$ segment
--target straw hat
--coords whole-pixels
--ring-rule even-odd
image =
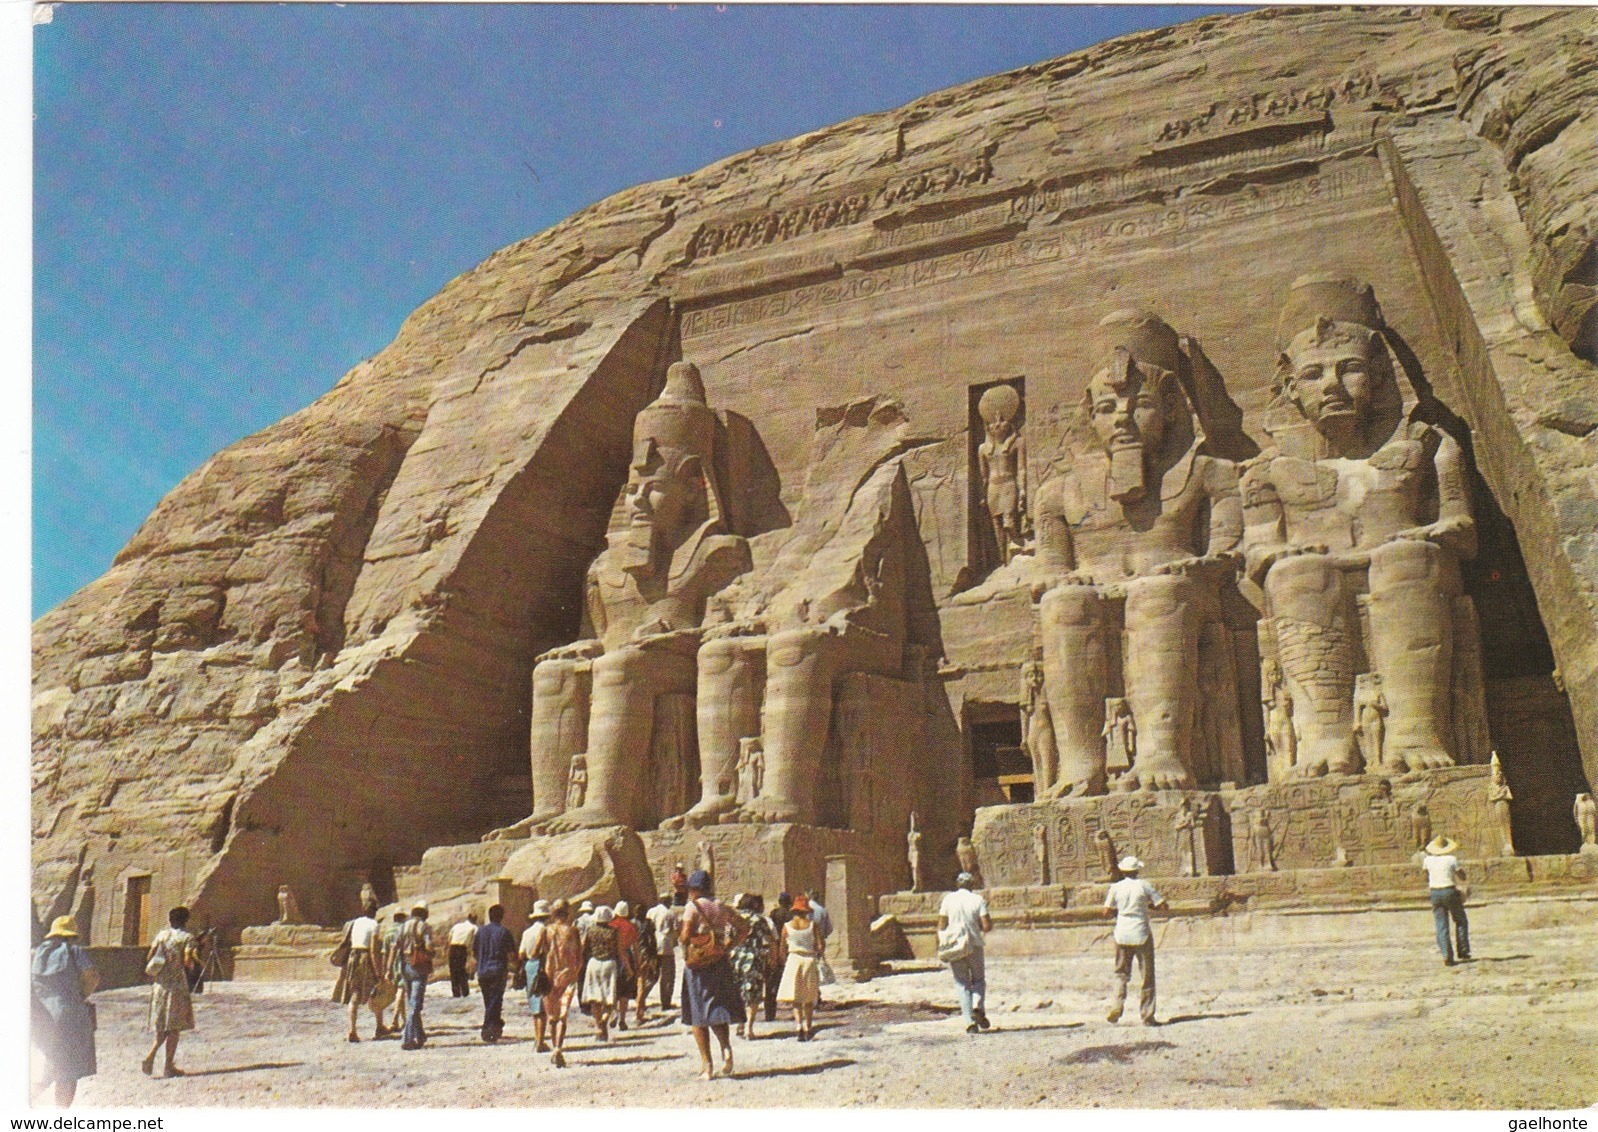
[[[625,900],[619,900],[615,907],[615,915],[624,918],[630,917],[631,913],[631,908],[629,902]]]
[[[551,914],[551,909],[550,902],[545,899],[540,899],[535,902],[532,912],[530,912],[529,920],[536,920],[548,918]]]
[[[610,906],[602,905],[595,910],[594,917],[596,923],[601,924],[607,924],[614,918],[614,911]]]
[[[1120,870],[1125,873],[1139,872],[1144,866],[1143,862],[1135,856],[1129,855],[1121,859],[1118,866]]]
[[[566,898],[562,897],[555,900],[550,906],[550,912],[553,914],[559,914],[570,910],[570,901]]]
[[[422,900],[418,900],[412,906],[411,910],[413,914],[419,913],[425,916],[429,911],[427,903]]]
[[[1445,836],[1440,835],[1425,846],[1425,853],[1432,855],[1446,855],[1454,853],[1459,848],[1455,841]]]
[[[591,900],[584,899],[579,907],[579,913],[587,913],[595,911],[595,906]]]
[[[78,938],[79,934],[78,926],[74,917],[70,915],[64,915],[54,919],[49,932],[47,934],[47,938],[64,938],[73,939]]]

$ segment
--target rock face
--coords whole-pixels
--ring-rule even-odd
[[[1309,774],[1447,774],[1500,750],[1521,851],[1574,850],[1573,799],[1598,773],[1598,310],[1597,17],[1585,10],[1319,9],[1249,13],[1128,37],[626,191],[491,257],[412,314],[391,345],[301,412],[223,451],[173,489],[104,575],[35,623],[33,821],[35,911],[45,918],[88,904],[94,943],[138,941],[165,908],[183,901],[228,933],[273,920],[285,884],[311,923],[338,922],[368,882],[384,897],[426,851],[534,817],[554,828],[737,820],[883,832],[875,876],[903,873],[904,819],[919,812],[929,887],[945,885],[975,806],[1031,786],[1093,795],[1119,776],[1149,788],[1255,786]],[[1280,442],[1302,367],[1355,338],[1359,363],[1393,369],[1390,432]],[[1337,538],[1302,535],[1296,559],[1261,551],[1261,517],[1317,514],[1320,478],[1354,462],[1421,527],[1469,510],[1475,546],[1441,530],[1390,553],[1394,511],[1346,510]],[[1122,432],[1083,433],[1100,392],[1135,422],[1142,383],[1167,403],[1184,443],[1134,461]],[[1318,274],[1370,286],[1381,319],[1329,298],[1278,339],[1298,279]],[[1155,312],[1181,357],[1102,325],[1128,309]],[[695,400],[667,369],[686,359],[700,374],[699,409],[658,411]],[[643,612],[618,631],[596,593],[623,594]],[[1225,520],[1236,472],[1242,475],[1242,529]],[[1072,701],[1073,673],[1091,670],[1094,703]],[[1114,513],[1129,533],[1104,541],[1092,515]]]

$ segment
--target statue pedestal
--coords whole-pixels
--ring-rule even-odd
[[[1431,836],[1447,836],[1457,841],[1460,860],[1498,857],[1500,847],[1486,797],[1489,767],[1474,765],[1443,768],[1394,778],[1372,775],[1333,776],[1293,780],[1222,792],[1221,800],[1229,814],[1236,872],[1266,871],[1251,850],[1250,837],[1255,813],[1263,812],[1269,828],[1276,870],[1406,864]],[[1417,820],[1416,805],[1426,807],[1425,819]]]
[[[1203,791],[1140,791],[1015,805],[982,807],[976,813],[972,839],[982,874],[978,882],[985,887],[1013,887],[1100,882],[1110,878],[1097,833],[1109,833],[1115,861],[1132,854],[1144,861],[1143,876],[1160,877],[1219,875],[1232,872],[1232,842],[1225,809],[1216,793]],[[1182,827],[1184,799],[1192,828]]]
[[[846,855],[851,858],[851,886],[869,894],[902,889],[907,875],[902,835],[893,830],[892,837],[792,823],[760,824],[717,824],[698,829],[660,830],[640,833],[659,892],[668,890],[672,864],[680,862],[689,872],[702,867],[705,847],[713,860],[713,881],[717,897],[726,900],[741,892],[761,894],[769,907],[779,892],[815,891],[830,911],[838,898],[828,891],[828,858]]]

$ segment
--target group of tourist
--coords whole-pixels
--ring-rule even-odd
[[[522,989],[532,1018],[536,1053],[549,1053],[554,1067],[566,1067],[566,1039],[573,1006],[589,1017],[599,1042],[646,1021],[649,996],[657,987],[660,1010],[670,1012],[681,970],[681,1021],[693,1031],[705,1080],[717,1075],[710,1039],[719,1047],[721,1073],[732,1072],[731,1026],[752,1040],[758,1015],[774,1021],[779,1002],[791,1006],[798,1040],[810,1041],[822,985],[833,979],[824,955],[832,924],[825,908],[813,893],[779,895],[769,915],[760,894],[739,894],[728,904],[716,900],[708,872],[687,873],[679,867],[673,871],[673,888],[649,907],[537,899],[519,940],[504,926],[505,908],[493,904],[481,925],[475,912],[451,927],[447,940],[452,995],[468,995],[473,972],[484,1000],[481,1040],[493,1044],[504,1034],[503,1001],[508,986]],[[349,923],[334,957],[341,967],[333,998],[349,1007],[348,1041],[357,1042],[361,1007],[371,1009],[376,1039],[400,1029],[402,1049],[420,1049],[427,1041],[422,1015],[436,942],[425,901],[397,914],[386,930],[378,924],[376,902],[369,902],[362,915]],[[385,1013],[393,1003],[392,1024],[385,1025]]]
[[[769,914],[757,894],[739,894],[729,904],[716,900],[707,871],[684,875],[678,869],[672,890],[649,909],[538,899],[519,941],[504,925],[505,908],[495,903],[480,926],[474,913],[451,929],[448,941],[452,993],[469,994],[473,966],[484,1004],[481,1039],[493,1044],[504,1034],[503,999],[512,982],[523,989],[533,1022],[536,1053],[549,1053],[554,1067],[566,1067],[565,1044],[573,1005],[591,1018],[599,1042],[646,1021],[648,996],[658,985],[659,1007],[669,1013],[681,969],[680,1020],[691,1029],[700,1057],[700,1077],[708,1081],[718,1074],[710,1039],[720,1051],[720,1073],[732,1074],[731,1026],[752,1040],[758,1014],[772,1022],[779,1002],[792,1008],[797,1040],[811,1040],[822,986],[833,979],[825,958],[831,919],[815,894],[780,895]],[[333,999],[348,1006],[348,1041],[357,1042],[360,1009],[375,1015],[374,1039],[400,1029],[403,1049],[421,1049],[426,1043],[423,1015],[426,988],[433,972],[435,941],[425,901],[379,925],[375,900],[369,898],[363,914],[348,923],[335,956],[341,968]],[[94,1006],[87,1000],[100,982],[71,915],[57,917],[32,957],[33,1029],[49,1070],[34,1082],[35,1099],[53,1085],[57,1106],[71,1105],[79,1079],[96,1073]],[[1145,1025],[1158,1025],[1151,911],[1168,906],[1159,892],[1141,876],[1142,861],[1128,855],[1104,897],[1104,915],[1114,917],[1115,967],[1107,1021],[1121,1019],[1134,961],[1142,974],[1138,1014]],[[196,965],[196,939],[188,931],[189,909],[179,906],[147,950],[145,972],[153,983],[148,1022],[155,1038],[140,1067],[150,1076],[162,1051],[164,1077],[184,1076],[174,1061],[181,1033],[194,1028],[191,973]],[[967,1033],[987,1031],[985,942],[994,922],[971,873],[963,871],[939,907],[937,954],[951,968]],[[1465,877],[1453,839],[1439,835],[1425,846],[1423,858],[1439,948],[1448,966],[1470,958]]]

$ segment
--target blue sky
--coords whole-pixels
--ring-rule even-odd
[[[1066,53],[1113,36],[1226,9],[1211,7],[1023,6],[88,4],[60,6],[34,33],[33,612],[37,616],[101,573],[160,498],[209,455],[314,400],[351,366],[385,346],[410,310],[493,251],[634,183],[690,172],[723,156],[868,112],[888,109],[947,86]]]

